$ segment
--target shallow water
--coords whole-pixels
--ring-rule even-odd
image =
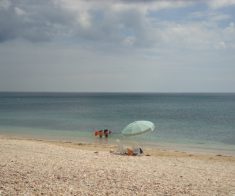
[[[230,152],[235,152],[235,94],[203,94],[199,93],[191,94],[159,93],[154,94],[132,93],[0,93],[0,133],[22,136],[66,140],[83,140],[101,142],[92,136],[95,129],[110,129],[114,132],[108,140],[114,141],[118,138],[122,140],[134,140],[155,145],[170,147],[178,146],[185,148],[224,150]],[[123,138],[120,133],[123,128],[129,123],[137,120],[151,120],[156,126],[157,131],[132,138]]]

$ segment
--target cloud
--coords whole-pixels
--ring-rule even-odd
[[[9,0],[2,0],[0,3],[0,9],[8,9],[10,7],[11,3]]]
[[[142,48],[170,47],[189,48],[221,48],[216,46],[231,47],[234,43],[232,27],[227,24],[222,27],[219,26],[219,22],[227,20],[229,22],[231,19],[229,15],[211,11],[195,12],[189,16],[189,14],[184,16],[185,20],[181,21],[169,21],[163,17],[159,19],[157,14],[160,10],[179,9],[178,14],[181,15],[180,10],[198,5],[193,1],[179,0],[175,1],[171,0],[145,1],[127,1],[121,0],[101,1],[89,0],[91,1],[76,0],[3,0],[0,5],[0,42],[16,39],[21,39],[28,40],[32,42],[66,42],[83,46],[92,47],[101,47],[110,49],[117,48],[131,48],[135,49]],[[212,0],[207,4],[211,7],[216,8],[224,6],[232,5],[234,1],[224,0],[219,1]]]
[[[234,68],[235,32],[234,17],[230,10],[214,8],[204,1],[166,1],[135,1],[113,0],[107,1],[81,0],[0,0],[0,90],[49,91],[160,91],[229,91],[234,90]]]
[[[141,45],[145,42],[147,45],[149,35],[145,29],[150,28],[149,21],[146,15],[149,10],[155,10],[180,7],[187,5],[186,1],[177,1],[173,3],[170,1],[145,1],[141,3],[142,1],[119,1],[101,1],[63,0],[43,0],[39,1],[35,0],[3,0],[0,4],[0,42],[17,38],[21,38],[32,41],[47,41],[55,39],[61,39],[90,40],[96,41],[100,40],[110,42],[134,44]],[[126,28],[128,32],[124,32]],[[132,41],[126,42],[131,39]]]
[[[66,36],[69,32],[69,28],[73,22],[74,18],[73,13],[67,11],[56,4],[51,0],[46,1],[26,0],[16,0],[18,1],[11,0],[5,1],[4,6],[0,6],[0,41],[5,41],[17,38],[21,38],[32,41],[45,41],[50,40],[58,36]]]
[[[235,5],[235,1],[233,0],[209,0],[208,3],[209,6],[214,9],[217,9],[230,6],[234,6]]]
[[[217,12],[213,10],[214,11],[201,11],[193,12],[189,17],[189,19],[193,20],[195,19],[200,21],[201,20],[206,21],[217,22],[221,22],[229,20],[231,20],[231,18],[229,14],[228,14]]]

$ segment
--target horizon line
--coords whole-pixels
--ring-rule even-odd
[[[229,91],[208,91],[210,92],[202,91],[194,91],[190,92],[184,91],[186,92],[180,91],[0,91],[0,93],[89,93],[103,93],[110,94],[114,93],[114,94],[118,93],[129,94],[143,93],[150,94],[158,94],[156,93],[163,94],[169,94],[173,93],[184,94],[204,94],[231,94],[235,93],[235,91],[227,92]]]

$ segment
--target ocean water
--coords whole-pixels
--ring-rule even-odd
[[[172,148],[199,149],[204,150],[223,151],[235,154],[235,94],[209,93],[189,93],[185,94],[181,93],[116,93],[6,93],[2,92],[0,95],[0,134],[5,134],[26,137],[56,139],[62,140],[89,141],[96,141],[100,139],[94,137],[93,132],[96,129],[111,129],[114,133],[110,136],[109,140],[114,142],[116,139],[125,140],[134,140],[139,141],[153,145]],[[148,120],[153,122],[156,126],[156,131],[138,136],[138,137],[125,138],[120,134],[122,129],[128,124],[137,120]]]

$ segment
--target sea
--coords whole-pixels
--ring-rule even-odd
[[[154,146],[159,148],[200,152],[210,152],[230,154],[235,155],[235,93],[64,93],[8,92],[0,92],[0,135],[5,135],[25,138],[83,142],[108,143],[124,143],[130,141],[138,144]],[[128,137],[121,134],[122,129],[130,123],[139,120],[145,120],[152,121],[155,125],[155,131],[144,134],[138,136]],[[106,129],[113,130],[108,139],[95,137],[94,130]]]

